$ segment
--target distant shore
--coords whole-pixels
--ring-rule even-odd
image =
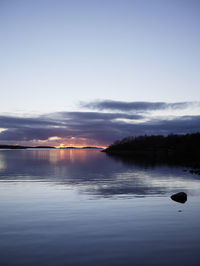
[[[67,147],[62,147],[46,146],[28,146],[12,145],[0,145],[0,149],[9,149],[14,150],[31,149],[59,149],[57,150],[64,149],[97,149],[101,150],[104,148],[100,147],[92,147],[88,146],[82,147],[75,147],[71,146]]]
[[[22,149],[31,149],[29,148],[34,149],[41,149],[45,148],[50,149],[55,149],[55,147],[49,146],[28,146],[12,145],[0,145],[0,149],[13,149],[11,150],[15,149],[13,150]]]

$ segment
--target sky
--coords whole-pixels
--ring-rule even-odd
[[[0,117],[0,143],[44,145],[98,145],[105,146],[122,137],[149,134],[165,134],[176,133],[180,134],[200,131],[200,27],[200,0],[59,0],[0,0],[0,90],[1,94]]]

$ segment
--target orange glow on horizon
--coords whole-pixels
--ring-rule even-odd
[[[71,148],[69,147],[76,148],[81,148],[88,147],[105,148],[108,146],[105,146],[101,145],[103,146],[97,145],[83,145],[69,144],[60,143],[60,144],[55,146],[55,148],[61,149],[64,148]]]
[[[43,140],[39,140],[41,139],[35,140],[31,143],[32,142],[23,142],[18,144],[18,142],[16,145],[28,146],[33,147],[43,146],[44,147],[49,147],[47,146],[53,147],[58,149],[73,148],[84,148],[88,147],[93,148],[100,148],[104,149],[108,147],[110,145],[103,144],[101,145],[97,140],[84,138],[80,137],[60,138],[56,136]]]

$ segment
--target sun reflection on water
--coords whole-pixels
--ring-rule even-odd
[[[7,165],[4,158],[3,154],[0,154],[0,171],[5,170],[7,167]]]

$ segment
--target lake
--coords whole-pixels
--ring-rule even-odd
[[[191,174],[182,167],[162,165],[145,165],[137,163],[132,163],[110,157],[98,150],[42,150],[0,150],[0,265],[5,266],[9,265],[30,266],[42,265],[55,266],[85,265],[90,266],[106,265],[110,266],[125,265],[199,265],[200,239],[200,176]],[[184,205],[169,199],[172,194],[184,190],[188,195],[188,200]]]

